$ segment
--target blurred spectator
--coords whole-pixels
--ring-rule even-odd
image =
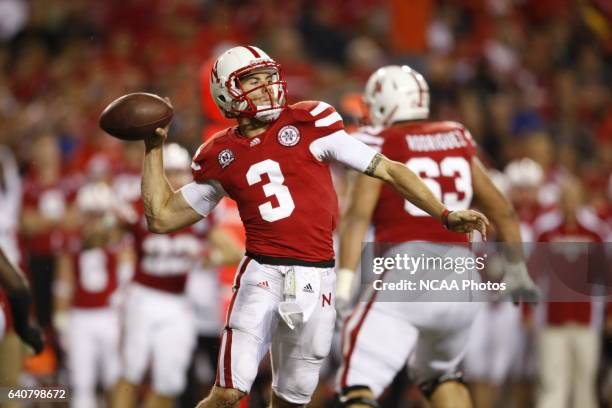
[[[27,263],[32,281],[32,287],[38,320],[42,328],[50,328],[53,306],[51,297],[55,270],[55,253],[59,248],[62,228],[72,222],[69,212],[71,204],[75,196],[78,180],[64,177],[62,170],[62,159],[57,140],[52,133],[41,133],[36,137],[31,146],[31,154],[24,192],[24,199],[22,219],[22,233],[27,251]]]
[[[597,407],[596,379],[600,349],[600,338],[599,333],[603,310],[596,301],[584,302],[571,302],[552,302],[541,305],[544,310],[545,322],[539,333],[539,388],[537,398],[537,408],[551,408],[576,407],[593,408]],[[559,210],[543,215],[537,222],[537,241],[558,244],[549,246],[548,250],[555,255],[555,272],[560,277],[565,274],[590,273],[584,268],[580,268],[581,263],[578,259],[585,259],[587,247],[583,244],[589,242],[600,243],[605,240],[607,234],[594,215],[583,208],[583,194],[579,181],[567,178],[562,184]],[[578,291],[581,289],[570,284],[571,289]],[[548,276],[551,281],[556,277]],[[587,277],[580,277],[582,282]]]

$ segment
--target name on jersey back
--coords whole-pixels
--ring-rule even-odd
[[[451,130],[453,131],[423,135],[414,134],[406,136],[406,141],[410,149],[410,150],[419,152],[436,151],[442,151],[462,148],[467,146],[467,143],[460,130]]]

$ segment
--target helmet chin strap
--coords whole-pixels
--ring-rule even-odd
[[[258,120],[262,122],[270,122],[275,121],[279,117],[281,112],[283,108],[281,108],[267,109],[271,107],[268,105],[266,106],[258,106],[258,108],[262,108],[266,110],[257,112],[254,117]]]

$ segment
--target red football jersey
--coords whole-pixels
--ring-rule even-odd
[[[158,234],[149,232],[146,223],[146,218],[142,214],[140,222],[133,226],[134,241],[137,254],[137,264],[133,280],[139,284],[163,291],[173,293],[180,294],[184,292],[188,275],[202,259],[206,246],[205,239],[214,220],[210,216],[187,228],[168,234]]]
[[[476,151],[471,135],[461,124],[454,122],[415,122],[387,128],[364,128],[356,136],[361,140],[380,150],[389,159],[404,163],[419,176],[434,194],[451,210],[464,210],[469,208],[473,197],[471,163]],[[402,197],[390,186],[386,184],[382,187],[372,218],[377,242],[402,242],[418,240],[436,242],[467,242],[467,235],[450,231],[444,228],[441,223]]]
[[[253,254],[312,262],[331,261],[334,257],[332,233],[335,228],[338,214],[338,205],[328,163],[317,160],[310,150],[311,143],[317,139],[342,130],[344,126],[341,117],[330,105],[320,102],[302,102],[286,107],[277,120],[263,133],[253,138],[244,137],[239,134],[237,126],[218,133],[200,148],[194,157],[193,172],[195,181],[217,180],[229,196],[237,202],[240,215],[246,231],[246,250]]]
[[[105,247],[83,248],[83,238],[75,234],[67,238],[67,243],[63,248],[70,257],[74,274],[74,278],[75,285],[72,306],[80,308],[98,308],[110,306],[110,298],[114,293],[118,286],[117,261],[119,248],[117,246],[109,245]]]
[[[604,241],[606,233],[602,227],[604,223],[593,214],[585,210],[581,210],[577,216],[576,224],[568,225],[564,220],[560,211],[555,211],[545,214],[536,221],[537,242],[560,243],[568,243],[556,246],[556,251],[570,251],[566,254],[562,253],[549,260],[554,263],[553,267],[563,275],[576,271],[584,271],[588,249],[576,243],[600,243]],[[589,324],[597,322],[600,317],[601,310],[596,311],[592,302],[548,302],[541,305],[546,308],[546,317],[548,324],[556,325],[570,323]],[[571,281],[564,281],[564,285],[571,285]],[[582,288],[584,279],[579,279]],[[586,252],[581,254],[581,250]]]

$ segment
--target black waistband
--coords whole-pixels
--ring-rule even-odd
[[[254,254],[248,251],[244,254],[262,264],[276,265],[285,266],[302,266],[306,267],[329,268],[333,268],[335,265],[335,261],[334,259],[319,261],[307,261],[293,258],[277,257]]]

